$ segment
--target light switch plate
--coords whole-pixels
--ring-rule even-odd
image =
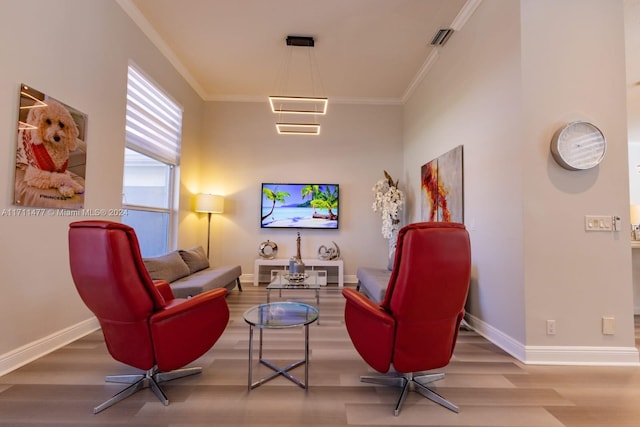
[[[600,215],[585,215],[585,231],[613,231],[613,225],[614,219],[612,216]]]

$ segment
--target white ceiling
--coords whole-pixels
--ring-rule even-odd
[[[438,29],[450,27],[459,32],[482,0],[116,0],[165,55],[204,100],[263,100],[270,95],[304,95],[327,96],[334,102],[401,104],[411,95],[413,89],[437,59],[439,49],[429,44]],[[640,142],[640,54],[640,0],[625,0],[625,32],[627,47],[627,82],[630,141]],[[313,48],[285,46],[286,35],[313,36],[317,44]],[[314,83],[311,79],[310,62],[314,63]]]
[[[402,103],[437,56],[437,49],[429,44],[439,29],[449,27],[460,30],[481,0],[129,0],[118,0],[121,6],[164,53],[205,100],[242,100],[263,99],[270,95],[305,95],[326,96],[335,101],[373,103]],[[315,47],[287,47],[285,41],[287,35],[312,36],[316,42]],[[315,64],[313,70],[317,75],[312,83],[310,61]],[[286,89],[287,93],[274,93]]]

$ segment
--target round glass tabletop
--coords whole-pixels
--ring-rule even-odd
[[[284,328],[302,326],[312,323],[318,319],[318,310],[314,307],[307,304],[296,302],[271,302],[273,303],[262,304],[251,308],[246,311],[243,316],[245,321],[249,324],[259,328]]]

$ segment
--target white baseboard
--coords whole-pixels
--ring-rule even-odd
[[[526,364],[553,365],[583,365],[622,366],[640,366],[638,349],[634,347],[602,347],[580,346],[527,346],[523,344],[474,316],[467,314],[466,319],[469,325],[479,334],[517,359]]]
[[[523,344],[476,317],[468,313],[467,312],[465,319],[471,328],[475,330],[479,334],[494,344],[520,361],[524,361],[526,357],[526,352]]]
[[[577,346],[526,346],[527,360],[524,362],[528,364],[549,365],[577,365],[600,366],[640,366],[639,356],[637,348],[633,347],[599,347]]]
[[[94,317],[38,340],[23,346],[8,353],[0,355],[0,376],[4,375],[22,366],[78,339],[100,328],[98,320]]]
[[[345,275],[344,278],[344,283],[355,284],[359,283],[356,275]]]

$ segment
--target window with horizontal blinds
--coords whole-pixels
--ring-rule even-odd
[[[128,69],[127,101],[126,110],[126,143],[128,147],[173,165],[178,165],[180,160],[180,152],[182,121],[182,108],[172,100],[158,88],[138,70],[130,65]]]
[[[174,195],[179,181],[179,169],[182,121],[182,108],[178,105],[139,70],[129,65],[128,74],[126,118],[126,143],[124,155],[123,192],[122,206],[128,212],[122,216],[122,222],[135,229],[142,255],[148,257],[161,255],[174,248],[177,234],[177,201]]]

